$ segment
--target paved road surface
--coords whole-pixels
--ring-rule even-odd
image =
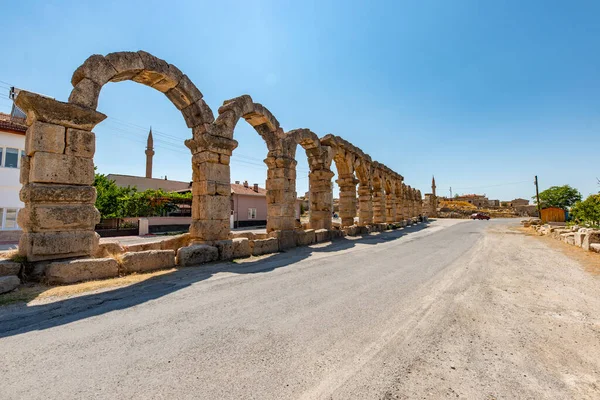
[[[422,398],[507,399],[523,398],[600,399],[600,311],[598,281],[573,261],[536,239],[509,229],[513,221],[442,221],[425,228],[415,228],[317,247],[296,249],[267,260],[185,269],[129,287],[46,304],[0,308],[0,399],[160,398],[165,399],[405,399]]]

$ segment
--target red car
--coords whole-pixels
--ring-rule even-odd
[[[490,216],[483,213],[475,213],[471,215],[470,218],[474,220],[489,220],[490,218]]]

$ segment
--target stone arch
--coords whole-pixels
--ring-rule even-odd
[[[219,114],[213,125],[212,135],[233,140],[235,126],[242,118],[252,126],[265,142],[268,150],[267,156],[264,161],[267,166],[267,178],[266,182],[267,196],[267,232],[286,230],[291,230],[295,228],[296,185],[296,162],[295,157],[296,145],[282,130],[278,121],[268,109],[259,103],[254,103],[250,95],[245,95],[225,101],[218,111]]]
[[[93,255],[99,239],[93,228],[99,220],[99,214],[94,205],[95,199],[93,158],[95,151],[95,135],[91,130],[107,116],[96,111],[100,92],[105,83],[132,80],[154,88],[165,94],[182,114],[188,127],[203,133],[214,120],[212,112],[202,99],[202,94],[190,80],[177,67],[146,52],[140,51],[111,53],[105,56],[95,55],[88,58],[73,74],[71,82],[74,87],[66,103],[23,91],[16,99],[18,106],[26,112],[28,126],[26,152],[23,163],[22,176],[23,189],[21,193],[25,206],[19,222],[25,232],[21,239],[20,250],[31,261]],[[235,143],[226,143],[231,147],[235,147]]]
[[[385,205],[385,181],[384,174],[380,167],[382,165],[376,162],[373,165],[373,174],[372,172],[373,180],[373,219],[374,223],[379,224],[386,222]]]
[[[392,171],[388,169],[384,179],[385,198],[386,216],[386,223],[392,223],[396,222],[396,205],[395,192],[393,186],[393,180]]]
[[[229,157],[238,144],[229,137],[221,137],[215,133],[213,112],[203,99],[203,95],[187,76],[175,66],[145,51],[136,52],[117,52],[106,55],[91,55],[73,74],[71,82],[74,87],[69,97],[69,103],[95,110],[98,104],[98,98],[102,88],[106,83],[131,80],[153,88],[163,93],[182,114],[188,128],[192,129],[192,138],[185,141],[192,154],[192,222],[190,226],[190,234],[193,240],[206,242],[227,239],[229,232],[230,198],[231,194]]]
[[[402,178],[400,175],[395,181],[394,189],[395,193],[396,203],[396,212],[397,220],[400,221],[404,221],[405,219],[403,208],[402,189]]]
[[[356,186],[358,182],[354,174],[354,165],[356,154],[352,145],[341,138],[330,134],[321,139],[321,144],[326,145],[331,147],[333,151],[333,160],[335,163],[338,174],[337,182],[340,190],[340,217],[342,226],[350,226],[354,225],[354,218],[356,215],[356,207],[357,203],[356,192]]]
[[[372,182],[372,171],[371,158],[367,155],[364,157],[357,157],[355,161],[355,169],[358,182],[358,192],[359,214],[359,225],[364,226],[373,224],[373,206],[372,197],[373,193]]]
[[[332,184],[331,180],[334,175],[330,168],[333,156],[331,147],[327,146],[321,145],[319,137],[313,132],[308,129],[297,129],[287,132],[286,137],[294,143],[301,146],[305,150],[310,171],[309,176],[310,228],[315,229],[331,229],[332,205]]]
[[[99,55],[91,55],[73,74],[71,82],[74,87],[69,97],[69,103],[76,104],[91,109],[96,110],[101,89],[107,82],[118,82],[126,80],[131,80],[153,88],[165,94],[174,105],[182,113],[188,127],[193,128],[199,125],[212,123],[214,119],[212,111],[204,101],[202,94],[191,81],[188,76],[183,74],[177,67],[144,51],[136,52],[114,52],[105,56]]]

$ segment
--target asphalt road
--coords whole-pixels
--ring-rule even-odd
[[[166,399],[262,399],[555,398],[600,398],[600,336],[598,280],[588,275],[576,263],[537,241],[510,229],[517,221],[441,221],[425,226],[289,251],[264,260],[185,269],[125,288],[47,303],[0,308],[0,399],[162,398]]]

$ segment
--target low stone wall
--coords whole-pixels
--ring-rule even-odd
[[[539,219],[522,220],[521,222],[524,227],[528,227],[536,231],[537,234],[541,236],[549,236],[557,240],[560,240],[568,244],[579,247],[587,251],[592,251],[600,253],[600,229],[584,228],[577,226],[565,226],[546,224],[542,225]]]
[[[98,246],[93,258],[80,258],[30,263],[24,263],[27,271],[36,271],[35,274],[22,274],[26,280],[43,280],[52,284],[64,284],[96,279],[102,279],[120,276],[132,273],[147,272],[165,268],[196,266],[217,261],[224,261],[280,252],[299,246],[306,246],[330,241],[347,236],[356,236],[402,228],[406,226],[420,223],[416,218],[395,223],[382,223],[364,226],[353,225],[342,229],[298,229],[286,231],[277,231],[261,234],[247,232],[230,234],[230,239],[210,242],[194,242],[189,234],[173,236],[161,241],[125,246],[115,241],[104,241]],[[19,280],[16,275],[21,269],[19,264],[11,265],[5,269],[13,278],[3,278],[6,282],[4,291],[11,290],[18,286]]]

